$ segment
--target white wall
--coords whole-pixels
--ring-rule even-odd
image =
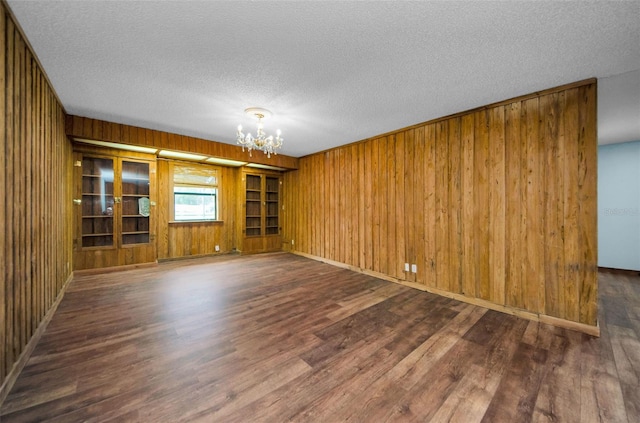
[[[640,270],[640,141],[616,144],[600,145],[598,149],[598,266],[632,270]]]
[[[598,79],[598,141],[600,145],[635,141],[640,140],[640,69],[627,73]]]

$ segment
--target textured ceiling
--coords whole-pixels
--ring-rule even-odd
[[[591,77],[606,78],[640,69],[640,1],[513,2],[303,1],[294,2],[244,1],[7,1],[27,36],[68,113],[234,144],[237,123],[255,129],[242,110],[251,106],[268,107],[275,115],[264,125],[269,133],[281,127],[285,143],[281,153],[297,157],[494,102]]]

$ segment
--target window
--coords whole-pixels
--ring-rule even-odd
[[[217,169],[201,166],[174,164],[173,169],[173,221],[188,221],[219,220],[218,209],[218,184]]]
[[[174,186],[174,217],[176,221],[191,220],[217,220],[217,188],[192,187]]]

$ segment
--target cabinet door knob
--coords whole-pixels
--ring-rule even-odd
[[[80,199],[73,199],[73,203],[76,205],[80,205],[82,202],[82,200]]]

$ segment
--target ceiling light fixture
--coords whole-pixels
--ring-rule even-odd
[[[245,114],[258,119],[256,137],[253,137],[251,133],[245,135],[242,131],[242,125],[238,125],[237,136],[237,144],[241,145],[243,150],[247,148],[251,158],[251,150],[262,150],[270,159],[271,154],[277,154],[276,150],[281,148],[283,142],[280,129],[277,130],[275,139],[272,135],[267,136],[263,129],[263,119],[268,119],[271,115],[271,111],[261,108],[254,107],[245,109]]]

